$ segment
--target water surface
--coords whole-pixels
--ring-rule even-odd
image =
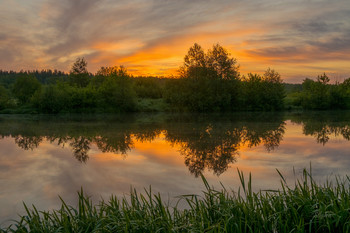
[[[17,214],[24,214],[23,201],[29,205],[33,204],[42,210],[46,210],[59,207],[59,195],[73,206],[76,202],[76,193],[81,187],[96,201],[102,198],[106,199],[112,194],[120,196],[128,193],[131,187],[141,191],[151,185],[154,192],[160,192],[165,199],[172,200],[175,196],[183,194],[200,194],[204,187],[198,174],[203,173],[211,185],[219,187],[221,182],[228,188],[237,190],[239,183],[237,168],[247,174],[252,173],[254,190],[279,188],[278,168],[284,175],[288,182],[293,183],[295,175],[299,176],[303,168],[308,168],[312,163],[312,172],[316,180],[323,181],[332,174],[343,175],[349,174],[350,162],[350,112],[315,112],[305,114],[255,113],[202,115],[198,114],[147,114],[95,116],[22,116],[4,115],[0,116],[0,223],[3,227],[8,224],[10,219],[18,219]]]

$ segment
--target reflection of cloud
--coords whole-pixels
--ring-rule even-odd
[[[58,195],[62,196],[69,204],[76,205],[76,193],[81,187],[97,201],[100,197],[107,199],[112,193],[120,196],[124,193],[128,193],[131,185],[141,191],[151,185],[154,192],[160,191],[166,199],[180,194],[199,193],[204,189],[202,182],[189,173],[188,169],[184,164],[184,159],[176,147],[165,141],[163,134],[158,134],[153,141],[136,141],[125,159],[122,154],[101,153],[96,144],[92,144],[89,153],[90,160],[85,164],[81,164],[73,158],[69,143],[63,148],[54,142],[50,144],[47,139],[43,139],[38,148],[32,150],[23,150],[16,145],[13,138],[6,137],[0,140],[0,187],[7,187],[0,190],[0,224],[4,218],[11,217],[16,218],[17,211],[23,213],[22,200],[29,204],[33,203],[41,209],[59,208],[59,202]],[[210,172],[203,172],[210,183],[220,188],[219,180],[229,189],[237,190],[239,183],[236,167],[243,171],[247,174],[252,171],[253,186],[256,190],[261,188],[266,189],[279,187],[279,178],[275,169],[279,169],[292,185],[294,179],[292,170],[294,166],[299,177],[301,168],[308,167],[311,160],[314,175],[317,180],[321,180],[326,176],[334,173],[342,175],[347,174],[350,166],[350,156],[348,150],[350,142],[339,138],[335,141],[333,137],[324,147],[318,144],[313,136],[306,136],[302,134],[302,125],[286,121],[285,132],[280,146],[273,151],[267,152],[263,144],[255,147],[239,147],[241,156],[237,158],[237,163],[231,164],[229,169],[219,177]],[[261,127],[272,124],[270,122],[265,122]],[[188,129],[190,124],[185,124]]]
[[[195,41],[207,47],[218,42],[230,49],[232,54],[238,58],[243,72],[261,72],[270,66],[281,72],[283,77],[295,77],[300,80],[306,75],[316,75],[324,71],[337,72],[341,75],[349,75],[348,63],[334,61],[349,59],[349,45],[350,7],[347,0],[331,2],[325,0],[292,2],[271,0],[235,1],[222,0],[192,1],[134,0],[128,1],[90,0],[56,1],[52,0],[16,1],[5,0],[0,3],[0,32],[0,61],[4,69],[58,68],[67,71],[77,56],[86,56],[90,71],[95,72],[100,66],[125,65],[136,74],[170,74],[180,65],[187,50]],[[319,70],[310,69],[306,66],[320,67]],[[327,67],[322,61],[331,62]],[[306,67],[300,68],[305,63]]]

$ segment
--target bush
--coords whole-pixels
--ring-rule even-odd
[[[66,83],[57,83],[59,84],[46,86],[43,90],[36,93],[33,98],[33,102],[34,106],[38,108],[41,112],[48,113],[73,112],[94,112],[97,107],[97,92],[93,89],[89,87],[84,88],[80,88],[71,86]]]
[[[164,81],[159,78],[151,77],[139,77],[133,79],[134,83],[134,88],[138,98],[148,98],[155,99],[162,98],[163,94],[163,82]]]
[[[7,107],[8,105],[9,99],[8,90],[2,86],[0,84],[0,110],[1,110]]]
[[[34,76],[30,75],[23,74],[23,75],[17,78],[14,84],[12,91],[13,94],[22,104],[29,103],[31,99],[35,92],[40,90],[41,89],[41,85],[40,83]]]
[[[318,77],[316,81],[307,78],[304,80],[302,85],[303,89],[300,95],[300,100],[301,106],[305,109],[323,110],[330,109],[350,109],[350,90],[347,79],[341,84],[337,83],[332,85],[328,84],[329,78],[324,74]]]
[[[134,111],[136,108],[136,95],[132,87],[132,84],[130,78],[125,76],[121,76],[111,75],[106,78],[98,90],[99,104],[102,108],[108,112],[123,112]]]
[[[242,96],[243,108],[247,110],[262,110],[267,111],[276,110],[280,110],[284,108],[284,104],[283,100],[285,96],[285,92],[283,84],[279,74],[273,70],[268,69],[263,77],[257,74],[250,74],[242,79],[242,90],[243,94]]]

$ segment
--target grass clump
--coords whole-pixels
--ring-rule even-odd
[[[246,180],[242,172],[238,171],[241,185],[237,192],[230,192],[223,186],[222,190],[216,190],[211,187],[203,176],[202,177],[205,188],[202,196],[194,195],[182,195],[178,201],[185,201],[189,207],[185,209],[181,209],[176,206],[171,207],[163,202],[159,194],[152,194],[151,189],[144,194],[137,193],[135,189],[130,192],[130,198],[119,199],[112,195],[108,202],[102,200],[99,204],[93,205],[91,199],[84,194],[82,189],[78,194],[78,207],[68,206],[61,198],[62,204],[60,209],[52,211],[38,211],[34,206],[31,210],[25,205],[27,214],[8,228],[0,231],[5,232],[350,232],[350,200],[349,177],[341,179],[337,177],[334,182],[327,181],[322,185],[317,184],[313,179],[310,173],[304,170],[302,178],[296,180],[294,187],[288,186],[282,175],[278,172],[281,176],[281,189],[275,190],[252,192],[251,176]]]

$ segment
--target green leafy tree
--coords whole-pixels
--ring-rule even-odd
[[[4,87],[1,85],[0,86],[0,110],[1,110],[7,107],[9,99],[8,90]]]
[[[268,68],[265,72],[263,76],[263,84],[264,88],[262,93],[264,97],[263,102],[264,106],[264,110],[280,110],[284,108],[284,103],[283,99],[284,99],[286,95],[285,93],[285,89],[283,85],[283,81],[280,74],[279,73],[272,69]]]
[[[242,80],[243,96],[243,105],[246,110],[263,110],[263,103],[262,105],[263,98],[262,93],[263,95],[263,79],[261,75],[249,73],[247,76],[243,76]]]
[[[276,110],[280,110],[284,108],[284,103],[285,91],[281,77],[279,73],[272,69],[268,68],[262,77],[261,75],[249,73],[247,76],[242,78],[242,93],[243,108],[247,110],[260,110],[267,111]]]
[[[19,101],[21,104],[29,103],[35,92],[40,91],[41,87],[41,85],[39,81],[35,77],[31,75],[23,74],[23,75],[17,78],[15,82],[12,90],[13,94]]]
[[[141,98],[150,98],[155,99],[162,98],[163,95],[164,81],[163,79],[154,77],[138,77],[133,79],[134,83],[134,88],[138,97]]]
[[[44,87],[41,92],[38,92],[34,95],[33,99],[33,103],[36,108],[38,108],[41,112],[48,113],[58,113],[66,111],[69,111],[71,103],[70,99],[71,97],[69,90],[72,87],[65,83],[58,83],[55,85],[49,85]]]
[[[117,112],[134,111],[136,106],[136,95],[132,87],[132,83],[128,74],[127,73],[126,69],[122,68],[116,69],[111,69],[112,72],[106,73],[107,76],[101,85],[98,90],[100,102],[100,105],[105,109],[110,112]]]
[[[330,85],[328,85],[329,79],[325,73],[322,75],[317,77],[317,81],[312,80],[307,78],[303,81],[302,86],[303,88],[301,96],[301,104],[304,109],[317,109],[322,110],[331,108],[330,103]]]
[[[107,78],[108,77],[112,76],[117,77],[129,77],[131,76],[127,73],[127,69],[125,67],[121,66],[113,66],[109,67],[102,67],[99,69],[91,80],[91,83],[93,87],[98,88],[102,85]]]

